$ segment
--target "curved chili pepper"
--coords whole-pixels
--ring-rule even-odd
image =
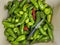
[[[34,20],[36,20],[36,14],[35,9],[32,9],[32,15]]]
[[[9,11],[9,14],[12,14],[17,7],[18,7],[19,3],[20,2],[16,1],[15,2]]]

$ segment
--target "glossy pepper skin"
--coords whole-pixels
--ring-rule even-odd
[[[22,35],[18,37],[15,41],[19,41],[17,42],[22,41],[26,39],[25,35]]]
[[[34,6],[31,4],[28,8],[28,10],[32,10]]]
[[[38,5],[36,1],[34,0],[30,0],[32,3],[36,8],[37,9],[38,9]]]
[[[27,45],[28,41],[27,43],[27,40],[23,40],[25,41],[21,42],[21,45]]]
[[[48,29],[48,34],[51,41],[55,40],[54,39],[53,36],[53,32],[49,27]]]
[[[48,15],[47,16],[47,20],[50,24],[51,23],[52,15],[50,14]]]
[[[19,42],[15,41],[11,42],[11,45],[19,45]]]
[[[46,20],[45,21],[46,23],[51,30],[55,29],[54,28],[53,25]]]
[[[42,42],[48,42],[49,40],[49,36],[45,36],[47,37],[43,37],[39,40]]]
[[[24,34],[24,24],[21,24],[20,26],[20,30],[19,28],[21,34]]]
[[[19,23],[16,24],[16,26],[23,24],[25,20],[26,19],[28,14],[26,13],[24,13],[22,17],[19,22]]]
[[[20,3],[20,7],[24,7],[22,6],[28,1],[26,0],[22,0],[21,5]]]
[[[18,1],[15,1],[13,5],[9,11],[9,14],[12,14],[17,7],[18,7],[19,3]]]
[[[46,31],[48,29],[48,25],[46,23],[43,27],[44,30]]]
[[[27,9],[30,5],[29,4],[25,4],[23,8],[23,11],[27,11]]]
[[[15,38],[11,36],[7,37],[7,40],[11,41],[11,42],[15,40]]]
[[[4,21],[3,20],[3,25],[8,28],[9,27],[10,28],[14,28],[15,25],[11,23]]]
[[[15,14],[19,14],[17,13],[21,10],[19,8],[15,10],[14,13]]]
[[[47,35],[46,31],[40,26],[39,30],[43,35]]]
[[[34,20],[32,15],[32,11],[30,9],[29,11],[29,18],[32,23],[34,23]]]
[[[52,9],[50,8],[45,8],[45,10],[44,11],[46,15],[52,14]]]
[[[38,0],[38,3],[40,10],[44,10],[45,8],[45,6],[44,6],[42,1],[40,0]]]
[[[34,39],[38,38],[37,37],[38,34],[39,36],[39,30],[36,30],[33,36]]]
[[[15,38],[16,38],[16,36],[10,27],[9,29],[8,27],[7,31],[9,34],[10,35]]]
[[[20,33],[20,32],[18,28],[16,26],[13,30],[15,34],[17,34],[19,37]]]

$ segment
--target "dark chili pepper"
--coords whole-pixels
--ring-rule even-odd
[[[17,7],[18,7],[19,3],[20,2],[16,1],[15,2],[9,11],[9,14],[12,14]]]
[[[13,2],[11,1],[9,1],[8,4],[8,9],[9,11],[12,7]]]

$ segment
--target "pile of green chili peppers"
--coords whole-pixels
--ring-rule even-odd
[[[30,0],[28,3],[28,0],[23,0],[21,1],[15,0],[11,1],[9,1],[7,5],[6,4],[5,9],[8,9],[8,14],[9,14],[7,18],[8,19],[3,20],[3,22],[2,22],[5,28],[4,34],[7,38],[7,39],[11,44],[12,45],[27,45],[28,43],[31,44],[41,42],[47,42],[52,41],[52,43],[54,39],[53,36],[53,25],[51,24],[52,16],[52,9],[46,2],[45,4],[45,0]],[[34,32],[33,36],[30,37],[28,41],[27,38],[29,34],[30,34],[32,30],[38,23],[38,22],[42,20],[43,17],[45,20],[41,25],[42,26],[38,27],[38,29]],[[35,9],[35,21],[33,18],[34,16],[32,16],[32,10]],[[24,29],[25,25],[27,27],[29,28],[25,30]]]

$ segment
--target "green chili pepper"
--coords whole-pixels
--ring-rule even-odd
[[[36,1],[34,0],[29,0],[33,3],[31,4],[35,4],[34,5],[38,10],[38,5]]]
[[[7,31],[9,34],[10,35],[15,38],[16,38],[16,36],[12,30],[13,29],[8,28]]]
[[[34,6],[31,4],[28,8],[28,10],[32,10]]]
[[[39,34],[39,30],[36,30],[36,31],[33,36],[34,38],[35,39],[36,39],[38,34]]]
[[[32,40],[30,43],[31,45],[35,43],[36,41],[36,39]]]
[[[28,22],[28,25],[31,26],[34,24],[32,22]]]
[[[47,15],[52,14],[52,9],[50,8],[45,8],[44,13]]]
[[[34,40],[33,36],[31,36],[29,40]]]
[[[38,10],[36,13],[36,20],[35,25],[41,20],[40,16],[40,12]]]
[[[30,28],[30,25],[28,24],[25,25],[29,28]]]
[[[18,37],[15,41],[22,41],[26,39],[25,35],[22,35]]]
[[[37,10],[36,15],[36,20],[35,24],[31,27],[31,29],[35,27],[39,22],[41,20],[40,15],[41,15],[39,10],[38,12]]]
[[[39,31],[40,29],[40,31],[43,35],[47,35],[46,31],[40,26]]]
[[[49,41],[49,37],[47,36],[45,37],[43,37],[39,40],[42,42],[48,42]]]
[[[12,45],[19,45],[19,42],[15,41],[11,42]]]
[[[21,45],[27,45],[27,41],[25,40],[21,42]]]
[[[21,24],[20,27],[20,33],[23,34],[24,34],[24,24]]]
[[[14,42],[15,38],[10,36],[6,38],[8,39],[7,40],[12,42],[13,40]]]
[[[24,7],[22,6],[28,1],[26,0],[22,0],[21,4],[20,2],[20,7]]]
[[[52,15],[47,15],[47,20],[50,24],[52,17]]]
[[[24,31],[24,35],[25,35],[29,34],[29,31]]]
[[[4,21],[3,20],[3,24],[5,27],[14,28],[14,24]]]
[[[24,12],[23,11],[19,11],[19,12],[22,16]]]
[[[23,7],[23,11],[27,11],[27,9],[30,5],[29,4],[25,4]]]
[[[40,41],[40,39],[44,36],[40,34],[37,40],[39,43]]]
[[[18,7],[14,12],[14,14],[17,14],[20,10]]]
[[[51,30],[53,30],[54,26],[53,28],[53,25],[46,20],[45,21],[46,23]]]
[[[46,23],[43,27],[44,30],[47,30],[48,29],[48,25]]]
[[[31,23],[34,23],[34,20],[32,16],[32,10],[29,10],[29,19]]]
[[[53,36],[53,32],[49,27],[48,30],[48,34],[52,42],[54,40]]]
[[[27,18],[25,22],[26,23],[30,22],[29,21],[29,18]]]
[[[20,35],[20,32],[18,28],[17,27],[12,30],[18,35]]]
[[[16,16],[12,17],[12,23],[15,23],[15,17]]]
[[[45,6],[44,6],[42,1],[40,0],[38,0],[38,3],[40,10],[44,10],[45,8]]]
[[[9,14],[12,14],[17,7],[19,6],[19,3],[20,2],[16,1],[15,2],[9,11]]]
[[[19,23],[16,24],[16,26],[23,24],[25,20],[26,19],[28,14],[26,13],[24,13],[24,14],[20,20]]]
[[[16,18],[15,21],[15,23],[18,23],[19,22],[19,18]]]

